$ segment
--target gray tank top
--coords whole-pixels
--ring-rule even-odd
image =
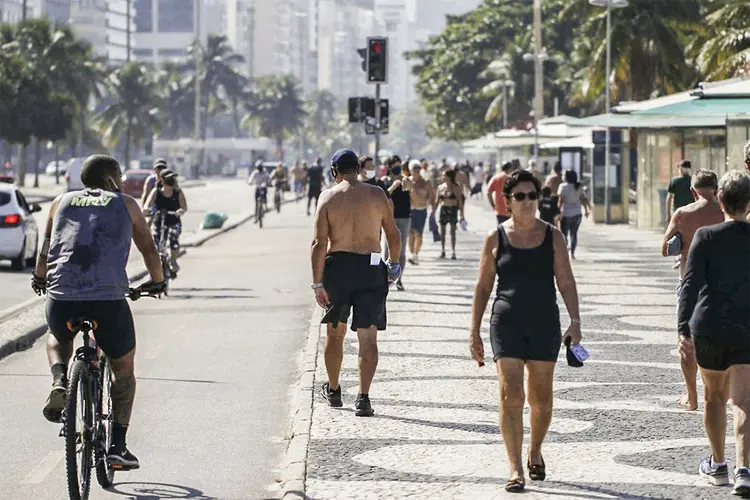
[[[68,301],[123,300],[128,292],[129,282],[126,271],[132,239],[132,221],[124,200],[120,194],[107,191],[93,190],[68,192],[61,198],[54,216],[48,262],[47,280],[49,297],[55,300]]]

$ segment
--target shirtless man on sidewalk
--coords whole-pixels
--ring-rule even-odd
[[[427,218],[427,208],[430,204],[433,212],[435,208],[434,202],[435,196],[434,190],[431,183],[426,180],[422,175],[422,167],[419,161],[413,160],[410,165],[412,185],[411,196],[411,223],[408,241],[408,246],[410,254],[409,263],[415,265],[419,264],[418,256],[423,243],[423,234]]]
[[[389,284],[399,278],[401,270],[398,263],[392,263],[390,256],[400,256],[401,238],[386,196],[381,188],[358,181],[359,159],[353,151],[345,149],[335,153],[331,161],[331,173],[337,184],[321,194],[315,217],[314,236],[311,255],[313,279],[312,287],[318,304],[327,311],[321,323],[327,323],[327,331],[324,354],[328,380],[322,387],[320,393],[332,407],[343,407],[339,378],[343,357],[343,346],[350,309],[354,309],[351,329],[357,332],[359,343],[359,390],[355,405],[355,416],[370,416],[374,414],[369,397],[369,390],[378,363],[377,330],[386,330],[386,302]],[[390,253],[386,263],[381,261],[380,229],[385,232]]]
[[[724,215],[716,198],[718,186],[718,181],[716,173],[710,170],[700,169],[691,177],[691,190],[696,201],[692,203],[677,209],[672,216],[670,222],[663,239],[661,252],[664,257],[668,256],[668,242],[674,236],[679,234],[681,241],[680,277],[676,289],[677,297],[679,298],[689,249],[696,231],[701,227],[718,224],[724,221]],[[679,399],[679,404],[690,410],[696,410],[698,406],[697,385],[697,364],[694,356],[680,359],[682,370],[688,392]]]

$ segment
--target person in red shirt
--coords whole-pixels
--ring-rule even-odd
[[[503,191],[506,178],[513,168],[511,162],[506,162],[501,168],[501,172],[495,175],[489,182],[487,194],[490,205],[494,208],[496,214],[498,225],[509,219],[510,215],[507,209],[507,203]]]

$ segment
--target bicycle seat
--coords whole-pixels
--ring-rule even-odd
[[[77,333],[84,329],[88,329],[92,331],[96,330],[98,326],[97,322],[83,317],[78,317],[68,320],[66,323],[67,328],[73,333]]]

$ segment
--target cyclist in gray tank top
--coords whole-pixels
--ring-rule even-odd
[[[97,189],[88,189],[64,194],[59,202],[53,220],[52,237],[48,256],[47,289],[50,299],[65,301],[122,300],[128,293],[129,282],[126,271],[133,233],[131,224],[122,224],[131,217],[121,194]]]
[[[50,208],[44,239],[32,280],[32,289],[39,295],[49,291],[46,307],[46,317],[50,333],[47,339],[47,354],[53,378],[52,389],[43,409],[43,415],[50,421],[59,423],[66,401],[68,364],[73,353],[75,334],[68,329],[67,322],[79,318],[87,318],[97,324],[94,333],[97,344],[107,356],[114,376],[110,391],[112,403],[112,419],[111,444],[106,459],[109,464],[122,470],[139,468],[138,460],[126,447],[126,437],[132,410],[136,384],[134,375],[135,333],[133,318],[125,298],[128,292],[127,264],[131,242],[135,243],[143,258],[151,278],[150,282],[139,287],[149,293],[162,294],[165,288],[160,260],[149,229],[138,202],[128,195],[119,193],[122,185],[120,166],[115,159],[104,155],[94,155],[85,160],[80,178],[87,189],[64,194],[54,200]]]

